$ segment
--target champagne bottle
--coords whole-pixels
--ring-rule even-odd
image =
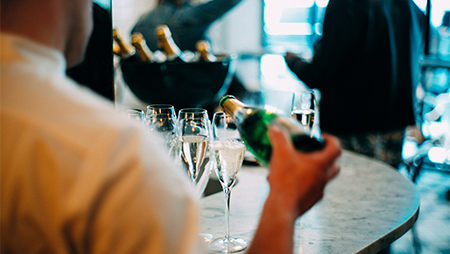
[[[135,55],[135,50],[133,46],[129,44],[126,40],[124,40],[119,30],[120,29],[115,28],[114,30],[113,28],[113,38],[119,47],[119,49],[116,53],[123,59],[129,58]]]
[[[120,46],[118,46],[115,42],[113,45],[113,53],[118,56],[121,57],[121,51]]]
[[[138,32],[136,32],[132,34],[132,44],[135,48],[140,58],[143,62],[155,62],[155,57],[152,51],[148,47],[142,34]]]
[[[214,62],[218,59],[211,53],[211,47],[208,41],[202,40],[201,40],[196,43],[196,48],[200,55],[199,59],[208,62]]]
[[[220,107],[228,114],[232,116],[236,123],[242,139],[243,139],[247,147],[255,156],[259,160],[266,165],[268,165],[271,157],[272,149],[267,133],[267,131],[270,125],[275,125],[286,131],[290,136],[296,149],[303,152],[310,152],[322,149],[324,147],[324,143],[320,137],[316,138],[311,136],[307,129],[293,119],[288,117],[282,116],[266,110],[258,108],[252,108],[247,106],[235,98],[235,96],[227,95],[222,97],[219,103]]]
[[[175,42],[172,37],[171,31],[167,25],[158,25],[155,30],[155,35],[157,39],[158,43],[158,47],[165,53],[167,57],[167,61],[173,61],[180,60],[184,62],[189,62],[189,61],[188,57],[184,55],[180,48],[179,48]]]

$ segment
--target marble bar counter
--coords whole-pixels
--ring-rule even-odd
[[[327,186],[324,198],[309,211],[297,220],[296,225],[294,253],[312,254],[317,253],[376,253],[385,248],[409,230],[417,219],[419,208],[419,194],[412,182],[404,177],[389,165],[345,150],[341,159],[341,171],[338,177]],[[266,178],[268,172],[267,168],[255,166],[244,166],[238,174],[238,184],[233,188],[231,196],[230,233],[231,237],[242,237],[250,243],[255,231],[262,208],[264,202],[269,190]],[[203,232],[209,233],[216,237],[220,237],[225,234],[224,201],[224,195],[220,192],[206,197],[201,200],[202,208]]]

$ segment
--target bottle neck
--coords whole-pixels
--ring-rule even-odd
[[[215,56],[211,53],[211,49],[210,44],[206,41],[205,41],[201,40],[203,41],[198,41],[196,45],[197,50],[200,54],[200,58],[205,61],[210,62],[214,62],[217,60]]]
[[[159,47],[163,49],[163,50],[169,58],[173,57],[174,58],[180,55],[181,54],[180,50],[176,45],[172,38],[168,38],[165,36],[161,36],[159,39]]]
[[[145,40],[142,35],[143,34],[138,33],[134,33],[132,36],[132,43],[139,55],[142,61],[146,62],[149,61],[153,61],[153,54],[146,44]]]
[[[118,31],[114,30],[116,31],[113,31],[113,37],[120,49],[119,54],[120,54],[122,58],[130,57],[130,56],[134,55],[135,51],[133,47],[124,41]]]
[[[252,109],[248,107],[243,103],[238,100],[233,98],[228,98],[230,99],[226,99],[221,105],[222,109],[228,114],[231,115],[238,125],[239,124],[243,122],[243,121],[246,117],[248,115],[252,112]]]

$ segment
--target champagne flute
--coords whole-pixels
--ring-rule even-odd
[[[169,154],[173,154],[175,144],[176,140],[176,133],[175,128],[177,119],[175,111],[174,106],[169,104],[151,104],[147,106],[147,120],[150,131],[154,132],[161,136],[164,140],[165,144],[169,150]]]
[[[129,109],[124,109],[119,111],[120,113],[125,115],[128,119],[134,119],[138,121],[144,125],[146,125],[145,116],[145,115],[144,111],[140,109],[131,108]]]
[[[316,100],[315,95],[313,90],[307,90],[294,94],[294,103],[292,111],[291,116],[304,126],[305,130],[310,133],[311,137],[315,136],[314,135],[314,131],[315,127],[318,127],[318,109]]]
[[[231,253],[241,251],[247,248],[247,242],[243,239],[230,237],[229,232],[229,222],[230,204],[231,190],[236,181],[236,176],[242,164],[246,148],[237,130],[237,126],[231,117],[223,112],[216,112],[213,117],[213,122],[212,126],[213,130],[213,139],[212,148],[214,155],[214,165],[216,173],[221,184],[222,185],[225,197],[225,215],[226,233],[224,237],[214,239],[209,243],[209,247],[213,250],[225,253]]]
[[[209,179],[209,175],[211,170],[210,164],[208,164],[209,160],[210,126],[210,122],[208,117],[207,110],[198,108],[187,108],[180,110],[177,126],[178,149],[181,161],[185,167],[189,176],[196,188],[197,196],[200,198],[204,190]]]

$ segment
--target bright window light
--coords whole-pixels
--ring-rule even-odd
[[[431,137],[431,139],[439,139],[444,133],[445,129],[441,122],[430,122],[428,126],[428,130]]]
[[[406,141],[403,146],[402,155],[402,157],[406,159],[406,158],[410,158],[417,154],[418,150],[418,148],[416,142],[410,141]]]
[[[446,149],[442,147],[432,147],[428,152],[428,156],[431,161],[435,163],[444,163],[446,159],[447,155]]]
[[[296,78],[293,73],[289,70],[286,64],[282,55],[278,54],[267,54],[262,56],[260,64],[262,87],[270,89],[281,90],[295,91],[302,88],[303,83]]]
[[[261,64],[260,66],[262,75],[266,78],[277,78],[281,77],[290,76],[283,56],[282,55],[274,54],[266,54],[268,55],[263,55],[261,58]]]
[[[329,0],[317,0],[315,1],[317,6],[321,8],[326,7],[328,4]]]
[[[266,24],[265,29],[264,27],[265,32],[269,35],[311,35],[312,33],[311,25],[307,23],[278,23],[274,24]]]
[[[426,10],[427,0],[414,0],[415,4],[423,11],[425,11]]]
[[[275,6],[279,6],[283,8],[308,8],[313,6],[314,2],[314,0],[265,0],[265,5],[268,6],[272,7]]]

